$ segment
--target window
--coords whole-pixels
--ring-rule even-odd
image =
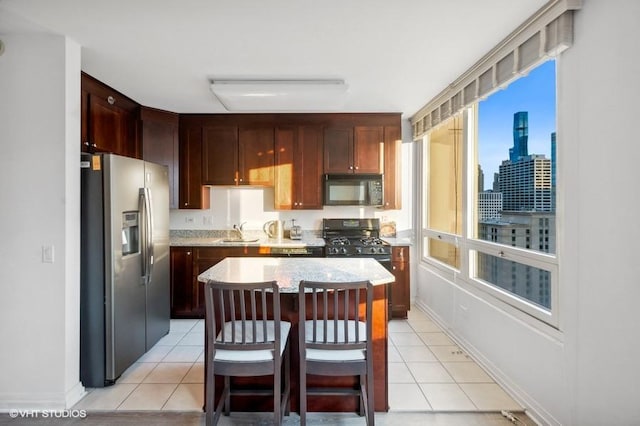
[[[431,258],[457,269],[460,269],[460,253],[455,241],[462,233],[462,169],[463,159],[462,155],[463,123],[462,116],[458,115],[450,119],[446,123],[432,131],[429,136],[427,173],[428,188],[427,227],[429,233],[425,242],[425,251]]]
[[[485,240],[522,249],[516,253],[522,261],[508,259],[511,252],[503,251],[499,257],[494,256],[495,248],[491,246],[483,246],[476,251],[476,263],[472,278],[506,290],[526,303],[551,312],[553,301],[549,298],[551,281],[548,277],[551,268],[534,268],[533,262],[549,259],[536,257],[536,252],[555,254],[555,177],[550,173],[556,171],[555,159],[556,125],[555,60],[549,60],[532,70],[528,75],[517,80],[503,90],[495,93],[478,103],[478,136],[475,145],[477,149],[477,168],[490,176],[494,176],[491,190],[502,194],[503,205],[498,218],[489,218],[478,213],[474,237],[478,240]],[[511,239],[483,239],[485,227],[493,225],[497,221],[506,229],[511,229]],[[515,237],[522,228],[525,234],[537,233],[540,237],[538,245],[531,246],[528,239],[520,239]],[[531,268],[537,269],[538,273],[530,274]],[[478,211],[483,208],[482,203],[477,203]],[[551,262],[550,266],[555,268],[555,263]],[[479,192],[485,190],[479,186]]]
[[[573,12],[580,8],[580,2],[551,0],[413,115],[411,119],[414,141],[420,141],[423,155],[421,196],[422,222],[422,258],[428,268],[435,267],[458,285],[467,286],[489,303],[523,311],[532,317],[522,317],[537,327],[543,325],[530,318],[535,318],[558,328],[558,260],[556,254],[556,185],[557,169],[556,150],[555,75],[556,59],[573,44]],[[450,181],[445,182],[446,171],[440,170],[440,176],[430,174],[438,160],[430,151],[443,136],[436,132],[460,128],[462,161],[448,164]],[[443,193],[432,197],[431,191],[445,191],[453,186],[463,192],[461,200],[450,213],[450,219],[461,225],[460,229],[441,231],[431,220],[431,214],[451,207],[451,203],[436,207],[435,201],[443,198]],[[431,240],[442,241],[450,251],[448,256],[434,257],[438,250],[429,251]],[[509,108],[507,116],[491,118],[492,109],[501,103]],[[449,132],[449,139],[459,132]]]
[[[552,325],[557,325],[556,299],[557,289],[557,260],[555,256],[555,193],[556,174],[555,60],[549,60],[533,69],[526,75],[434,127],[426,134],[424,154],[425,186],[423,230],[423,252],[425,261],[450,268],[460,279],[525,312]],[[492,182],[486,182],[486,176],[492,177]]]

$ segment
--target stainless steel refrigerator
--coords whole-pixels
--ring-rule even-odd
[[[101,387],[112,384],[131,365],[169,331],[170,310],[169,221],[169,188],[167,167],[144,161],[112,154],[87,154],[81,155],[81,245],[80,378],[85,387]]]

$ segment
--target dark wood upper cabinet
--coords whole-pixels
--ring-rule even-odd
[[[139,104],[133,101],[117,91],[105,85],[87,74],[82,73],[81,80],[81,143],[83,152],[107,152],[135,158],[141,158],[141,149],[137,135],[137,121]]]
[[[383,155],[382,157],[384,143],[382,126],[356,126],[354,129],[354,146],[353,150],[354,164],[354,173],[383,173]]]
[[[383,126],[356,126],[354,127],[327,127],[324,131],[324,172],[331,174],[343,174],[350,173],[363,174],[382,173],[383,131]]]
[[[401,128],[398,126],[386,126],[384,129],[384,209],[402,209],[402,196],[401,185],[402,181],[401,172]]]
[[[289,126],[277,127],[275,131],[275,175],[274,179],[275,193],[275,209],[279,210],[300,209],[322,209],[322,176],[323,172],[322,161],[323,134],[321,126]]]
[[[169,169],[170,191],[170,207],[185,209],[210,209],[210,185],[239,186],[275,186],[275,209],[323,209],[323,174],[371,174],[384,173],[384,209],[401,209],[400,140],[400,113],[274,114],[178,114],[142,106],[126,96],[83,72],[81,76],[81,144],[83,152],[108,152],[166,165]]]
[[[202,153],[203,175],[203,184],[210,185],[245,185],[268,186],[273,185],[274,147],[274,131],[272,127],[205,126],[203,130],[203,149]]]
[[[237,126],[205,126],[202,130],[203,137],[202,150],[202,171],[203,169],[202,183],[208,185],[236,185],[238,178],[237,172],[238,164],[238,130]]]
[[[203,132],[201,123],[196,120],[191,120],[188,118],[180,118],[179,133],[180,133],[179,144],[179,208],[186,209],[206,209],[210,208],[210,189],[202,185],[202,136]]]
[[[178,134],[179,124],[179,118],[178,114],[145,107],[140,107],[140,124],[141,128],[140,133],[142,137],[142,157],[144,160],[167,166],[168,170],[170,198],[170,209],[178,208],[179,204],[178,188],[179,176],[179,138]]]
[[[243,127],[239,129],[238,140],[238,184],[243,184],[265,186],[272,186],[274,177],[273,169],[274,165],[274,131],[273,127]]]
[[[353,173],[353,127],[326,127],[324,130],[324,172],[337,174],[346,173]]]

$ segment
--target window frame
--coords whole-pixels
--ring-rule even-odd
[[[429,187],[429,152],[430,134],[436,127],[428,131],[422,138],[420,158],[423,185],[420,192],[421,223],[420,248],[420,262],[436,269],[447,278],[492,304],[497,305],[514,313],[521,313],[523,320],[537,328],[556,330],[560,329],[559,310],[559,276],[558,245],[555,253],[551,254],[480,239],[475,237],[478,214],[477,204],[479,196],[473,189],[478,187],[474,171],[477,167],[478,133],[478,100],[462,110],[464,127],[462,144],[463,166],[461,171],[462,187],[462,235],[452,234],[428,228],[429,197],[426,191]],[[477,253],[498,257],[550,272],[549,285],[550,309],[546,309],[518,295],[477,277]],[[460,250],[460,270],[455,268],[428,255],[428,238],[435,238],[454,245]],[[556,197],[562,192],[558,172],[562,167],[561,158],[556,157]],[[556,207],[555,220],[556,240],[559,234],[559,213]],[[556,64],[556,85],[560,60],[555,56]],[[543,59],[530,68],[532,69],[542,64]],[[439,124],[445,125],[455,115]],[[556,107],[556,123],[559,123],[558,111]],[[560,91],[556,90],[556,106]],[[556,198],[555,205],[560,204]]]

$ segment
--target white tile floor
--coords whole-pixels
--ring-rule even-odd
[[[392,412],[411,411],[522,411],[521,407],[510,397],[424,313],[414,307],[410,312],[408,320],[394,320],[389,323],[389,350],[388,354],[389,402]],[[88,394],[73,408],[91,411],[118,410],[126,411],[155,410],[200,411],[203,405],[204,391],[204,324],[202,320],[172,320],[170,333],[126,371],[112,387],[88,389]]]

